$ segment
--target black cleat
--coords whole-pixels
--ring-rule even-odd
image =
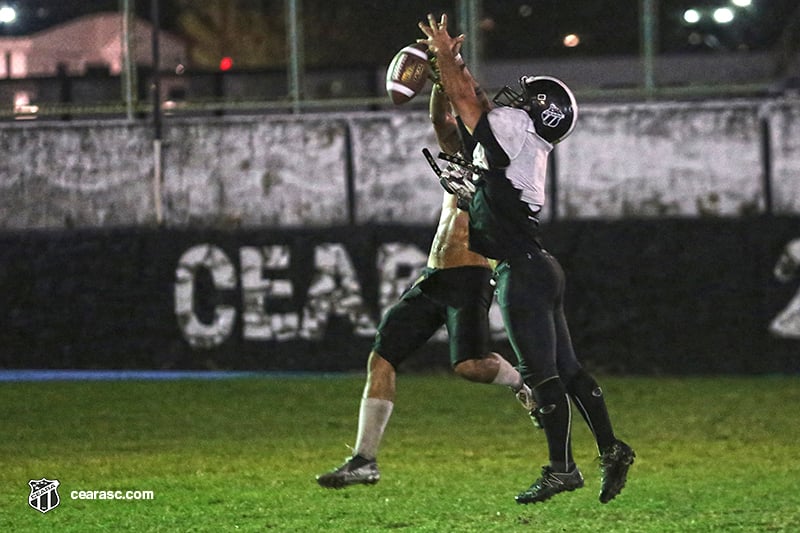
[[[543,422],[531,389],[523,382],[522,386],[515,392],[515,396],[520,403],[530,416],[534,427],[539,429],[543,429]]]
[[[515,499],[518,504],[524,504],[540,502],[547,500],[558,493],[575,490],[584,486],[584,478],[579,470],[576,466],[571,472],[563,473],[554,472],[550,466],[546,466],[542,468],[542,476],[538,479],[525,491],[517,495]]]
[[[380,479],[380,473],[375,460],[369,460],[357,455],[350,458],[340,467],[330,472],[317,476],[317,481],[320,486],[327,488],[332,488],[337,489],[352,485],[358,484],[371,485],[377,483]]]
[[[625,485],[629,468],[634,462],[635,454],[631,447],[622,441],[617,439],[600,457],[601,481],[601,489],[599,499],[601,503],[607,503],[619,494]]]
[[[528,385],[523,382],[521,386],[518,390],[514,391],[517,399],[525,410],[528,412],[530,412],[537,408],[537,406],[532,391]]]

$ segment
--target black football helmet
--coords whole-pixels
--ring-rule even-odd
[[[522,93],[517,93],[507,86],[500,90],[493,100],[496,105],[513,107],[525,110],[533,121],[537,134],[552,144],[557,144],[569,135],[573,131],[578,115],[578,108],[574,95],[564,82],[554,77],[548,76],[522,76],[519,81]]]

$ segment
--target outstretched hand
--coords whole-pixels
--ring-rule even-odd
[[[469,132],[473,131],[484,111],[484,107],[476,96],[476,83],[460,55],[459,51],[465,39],[464,34],[453,37],[448,33],[447,24],[447,16],[443,14],[438,23],[432,14],[427,14],[427,24],[421,21],[418,25],[421,30],[428,38],[416,41],[427,45],[429,54],[436,58],[436,66],[441,77],[441,84],[446,92],[452,106],[455,111],[460,117]]]
[[[432,14],[427,14],[428,25],[423,22],[419,22],[418,25],[421,30],[427,37],[426,39],[418,39],[417,42],[426,44],[430,53],[436,55],[445,50],[450,50],[453,56],[457,56],[465,39],[464,33],[454,37],[450,36],[447,30],[447,15],[443,13],[438,23]]]

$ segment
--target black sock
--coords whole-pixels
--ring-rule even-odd
[[[596,440],[597,446],[601,453],[615,442],[615,437],[602,390],[594,378],[582,368],[566,384],[566,388],[593,434]]]
[[[550,465],[555,472],[570,472],[574,466],[574,462],[571,449],[571,408],[566,389],[560,379],[556,377],[548,380],[534,387],[533,390],[544,429],[548,445]]]

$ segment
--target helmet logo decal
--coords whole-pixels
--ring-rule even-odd
[[[557,127],[561,121],[561,120],[565,118],[565,115],[555,104],[551,103],[550,106],[541,113],[542,122],[546,126],[553,128]]]

